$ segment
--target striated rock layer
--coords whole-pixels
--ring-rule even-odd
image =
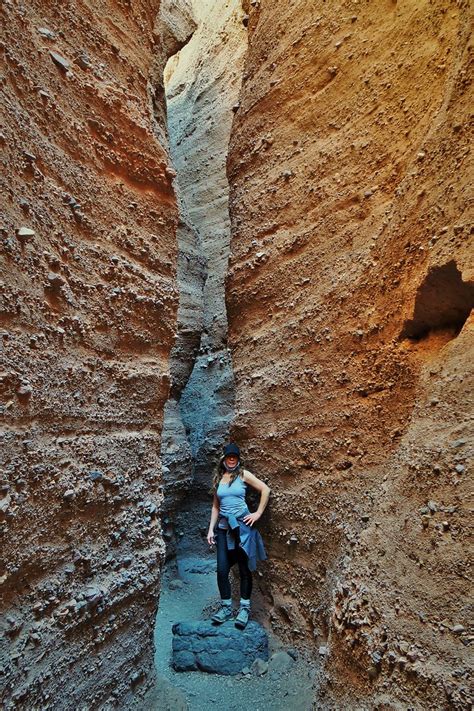
[[[179,280],[192,294],[188,296],[189,314],[194,323],[193,334],[199,333],[195,326],[200,325],[198,353],[193,348],[183,349],[189,354],[187,362],[193,369],[185,388],[179,394],[180,413],[190,442],[197,480],[203,484],[203,493],[209,481],[210,470],[229,428],[233,410],[232,371],[227,345],[227,322],[224,294],[224,279],[228,260],[230,233],[226,168],[227,150],[233,116],[232,110],[239,93],[246,44],[242,10],[239,0],[232,0],[222,3],[211,0],[195,0],[192,5],[197,28],[188,44],[168,62],[165,73],[170,149],[177,176],[176,184],[183,222],[197,234],[197,241],[192,245],[186,232],[180,240],[180,253],[186,260]],[[204,282],[199,289],[193,288],[198,273],[197,264]]]
[[[177,209],[166,146],[161,74],[168,52],[176,52],[188,35],[185,2],[182,15],[163,19],[166,52],[160,44],[159,0],[48,3],[32,0],[24,5],[8,1],[2,5],[4,71],[2,107],[5,119],[1,138],[3,171],[2,266],[5,283],[2,299],[2,371],[4,467],[0,487],[2,614],[2,708],[107,708],[118,699],[122,708],[134,707],[133,692],[144,688],[153,660],[152,633],[164,549],[159,518],[162,493],[159,453],[163,408],[169,392],[169,353],[174,340],[177,305],[176,270]]]
[[[236,388],[235,438],[246,448],[248,466],[272,484],[272,502],[263,526],[270,555],[262,585],[273,608],[271,618],[275,629],[295,642],[309,642],[323,662],[321,699],[335,708],[467,709],[467,484],[472,406],[466,394],[472,391],[472,340],[473,270],[467,209],[469,164],[468,119],[470,106],[468,60],[471,13],[467,1],[360,3],[350,0],[328,3],[299,0],[287,4],[260,0],[249,2],[249,48],[239,107],[234,121],[228,163],[232,236],[227,301]]]

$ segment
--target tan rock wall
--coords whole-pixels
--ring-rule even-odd
[[[472,257],[468,216],[469,182],[468,122],[470,97],[468,71],[471,13],[467,2],[311,2],[273,3],[261,0],[249,3],[249,48],[240,101],[233,127],[228,164],[232,234],[227,301],[236,388],[235,436],[246,449],[248,466],[272,485],[272,502],[262,525],[270,554],[263,581],[275,629],[293,641],[310,643],[323,662],[321,697],[338,708],[466,708],[466,639],[467,619],[464,555],[467,533],[466,497],[471,409],[468,402],[472,327],[466,319],[472,307]]]
[[[2,267],[5,284],[2,297],[2,371],[4,468],[1,481],[1,543],[3,708],[108,708],[114,696],[124,709],[134,707],[133,689],[143,689],[153,663],[152,631],[159,590],[159,568],[164,552],[159,515],[162,496],[160,437],[164,404],[169,393],[169,353],[174,340],[177,305],[176,264],[177,209],[167,155],[160,73],[167,59],[159,41],[158,0],[46,3],[33,0],[27,3],[7,2],[2,5],[2,51],[6,65],[2,79],[2,210]]]

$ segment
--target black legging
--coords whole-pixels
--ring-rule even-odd
[[[248,567],[248,557],[244,550],[239,546],[240,538],[238,530],[234,532],[235,538],[235,550],[229,550],[227,546],[226,529],[216,528],[217,534],[217,578],[219,590],[222,599],[231,599],[231,588],[229,580],[229,575],[230,569],[237,561],[240,575],[240,594],[242,599],[250,599],[252,588],[252,574]]]

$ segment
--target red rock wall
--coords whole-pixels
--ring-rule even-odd
[[[177,210],[167,152],[160,73],[166,58],[159,43],[158,0],[45,3],[34,0],[24,4],[9,2],[2,4],[2,51],[6,65],[2,79],[2,106],[5,118],[1,139],[3,175],[2,265],[5,283],[2,299],[2,381],[5,465],[0,490],[2,611],[2,708],[108,708],[115,697],[123,708],[135,706],[132,692],[143,688],[152,667],[152,635],[164,549],[159,518],[162,496],[159,452],[163,409],[169,390],[168,357],[174,338],[177,305],[176,270],[176,237]]]
[[[468,206],[470,84],[468,69],[471,15],[468,2],[408,0],[373,3],[256,0],[249,3],[249,49],[239,108],[234,121],[228,164],[232,226],[231,262],[227,283],[227,301],[236,388],[235,436],[247,453],[247,466],[270,483],[273,497],[262,525],[270,556],[263,579],[274,629],[294,642],[307,643],[322,662],[321,696],[336,708],[467,708],[467,625],[465,552],[468,522],[466,505],[470,418],[469,394],[472,338],[473,271]]]

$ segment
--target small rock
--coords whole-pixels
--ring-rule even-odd
[[[438,505],[435,501],[431,500],[429,500],[427,505],[431,513],[434,513],[438,511]]]
[[[465,470],[465,469],[464,465],[460,464],[456,464],[455,469],[456,472],[460,474],[462,474]]]
[[[74,489],[68,489],[63,495],[63,499],[67,501],[71,500],[75,497],[75,493],[76,493]]]
[[[91,587],[86,589],[84,596],[87,602],[87,606],[90,608],[97,606],[103,599],[104,597],[103,593],[97,588]]]
[[[57,288],[62,286],[66,283],[64,279],[61,275],[54,272],[49,272],[48,277],[47,276],[49,282],[51,286]]]
[[[170,590],[176,590],[181,589],[184,587],[184,583],[182,580],[178,579],[173,579],[175,580],[171,580],[168,586]]]
[[[263,676],[268,671],[269,663],[259,658],[255,659],[250,668],[251,673],[256,676]]]
[[[130,682],[132,686],[136,685],[137,684],[142,680],[145,678],[145,673],[142,669],[138,671],[134,672],[130,678]]]
[[[374,680],[378,675],[378,670],[376,666],[373,665],[368,668],[368,674],[370,679]]]
[[[100,481],[103,479],[103,474],[102,472],[98,470],[94,470],[94,471],[89,472],[89,477],[93,482]]]
[[[455,624],[451,629],[451,631],[455,634],[461,634],[465,631],[465,627],[464,626],[460,624]]]
[[[68,72],[71,66],[69,61],[56,52],[50,50],[50,55],[54,63],[64,72]]]
[[[26,227],[21,227],[16,230],[16,234],[18,238],[22,241],[26,241],[30,240],[35,236],[35,232],[31,229]]]
[[[320,657],[321,656],[326,656],[328,651],[327,646],[320,646],[318,652]]]
[[[37,32],[42,36],[48,39],[52,40],[56,39],[56,34],[48,28],[44,27],[39,27],[38,29],[37,27]]]
[[[86,70],[90,68],[91,64],[89,57],[86,52],[82,52],[74,59],[74,63],[78,65],[81,69]]]
[[[397,656],[395,652],[394,651],[390,651],[387,656],[387,657],[389,664],[393,665],[395,664],[397,660]]]
[[[401,653],[405,655],[408,652],[409,646],[408,642],[401,640],[399,643],[399,649]]]
[[[32,393],[32,388],[30,384],[28,383],[22,383],[17,390],[17,394],[20,396],[25,397],[29,397]]]
[[[4,514],[6,514],[9,508],[11,503],[11,499],[10,495],[6,495],[8,496],[2,498],[0,502],[0,512]]]
[[[286,652],[284,651],[274,652],[269,661],[268,666],[269,671],[280,674],[284,674],[288,672],[295,664],[295,659]]]

